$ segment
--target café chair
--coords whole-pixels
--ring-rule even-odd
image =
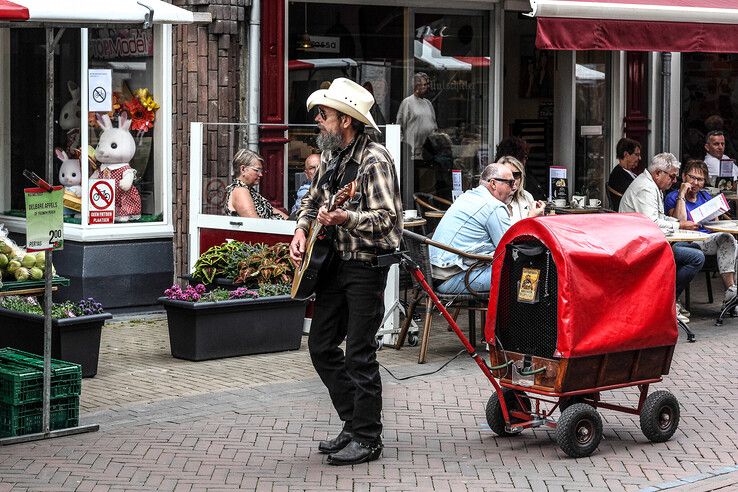
[[[701,270],[705,275],[708,298],[708,301],[711,305],[714,301],[713,292],[711,282],[711,276],[719,272],[717,261],[717,255],[705,255],[705,261]],[[684,291],[684,306],[688,311],[690,308],[690,283],[686,287]]]
[[[465,281],[469,294],[444,294],[434,291],[441,302],[445,305],[455,321],[461,310],[467,310],[469,317],[469,340],[472,345],[476,345],[476,313],[480,311],[482,321],[481,328],[483,329],[489,297],[489,291],[477,292],[469,287],[469,278],[477,268],[484,266],[492,261],[492,256],[470,254],[408,231],[403,231],[403,249],[407,250],[407,255],[420,266],[420,270],[433,289],[439,281],[433,281],[429,252],[430,245],[452,252],[476,262],[467,272]],[[394,348],[399,350],[404,343],[414,312],[421,301],[425,299],[425,316],[419,354],[418,363],[425,363],[429,340],[434,306],[433,302],[421,286],[415,285],[413,289],[412,298]]]
[[[424,215],[424,212],[433,211],[441,212],[447,210],[452,203],[450,200],[428,193],[416,192],[413,196],[417,208],[420,213]]]
[[[608,199],[608,205],[611,210],[618,211],[619,202],[623,195],[623,194],[612,188],[608,183],[606,187]]]

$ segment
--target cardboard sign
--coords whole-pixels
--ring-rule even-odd
[[[691,211],[690,214],[694,222],[701,223],[707,222],[725,213],[730,210],[730,208],[723,194],[719,194],[710,200]]]
[[[41,188],[25,188],[26,216],[26,250],[31,251],[59,250],[63,249],[63,186],[54,186],[51,192],[46,191]]]
[[[115,210],[115,179],[90,179],[89,204],[89,224],[111,224],[114,222]]]

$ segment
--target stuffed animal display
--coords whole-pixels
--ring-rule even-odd
[[[137,172],[129,165],[136,151],[135,141],[129,130],[131,123],[126,112],[121,112],[118,119],[118,128],[114,127],[108,114],[96,115],[97,123],[103,130],[94,153],[99,166],[91,178],[115,179],[115,222],[126,222],[139,219],[141,215],[141,198],[138,190],[133,184]]]
[[[73,194],[76,198],[81,198],[81,183],[82,179],[81,172],[81,167],[79,159],[69,157],[65,151],[57,147],[55,150],[55,154],[58,159],[62,161],[59,171],[59,182],[64,188],[66,193]],[[73,215],[80,210],[64,207],[64,215]]]
[[[81,109],[80,106],[80,89],[78,85],[72,81],[67,81],[67,87],[72,99],[68,101],[63,105],[59,114],[58,122],[60,127],[67,132],[66,135],[64,150],[68,152],[72,149],[79,147],[80,137]]]

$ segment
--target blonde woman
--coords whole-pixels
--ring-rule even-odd
[[[523,164],[517,159],[511,156],[503,156],[496,162],[508,168],[512,173],[517,188],[507,205],[512,224],[524,218],[542,215],[545,204],[541,201],[537,207],[536,202],[531,194],[524,189],[525,181],[525,172]]]
[[[226,199],[224,209],[225,215],[255,218],[274,219],[280,220],[287,219],[287,215],[281,211],[272,207],[269,201],[254,188],[259,182],[264,173],[263,164],[263,158],[258,154],[247,149],[240,149],[235,155],[232,163],[234,180],[226,189]]]

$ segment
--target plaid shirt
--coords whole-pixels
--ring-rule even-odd
[[[393,160],[385,147],[372,141],[365,134],[359,134],[356,138],[352,146],[339,153],[337,161],[335,152],[323,152],[319,169],[310,189],[304,197],[298,214],[297,227],[307,232],[321,205],[327,202],[331,195],[328,183],[321,179],[326,172],[336,165],[340,184],[348,162],[353,159],[358,165],[356,194],[341,207],[349,213],[347,223],[336,227],[337,231],[335,246],[338,251],[354,251],[393,250],[399,247],[402,231],[402,205],[399,187]]]

